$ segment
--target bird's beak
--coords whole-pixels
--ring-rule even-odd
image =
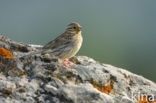
[[[79,26],[79,29],[82,30],[82,26]]]

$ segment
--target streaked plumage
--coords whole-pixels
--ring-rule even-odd
[[[83,40],[81,33],[81,25],[80,27],[79,23],[73,22],[74,23],[70,23],[67,27],[64,33],[62,34],[52,41],[51,41],[43,47],[43,49],[42,54],[46,54],[46,53],[56,56],[61,59],[67,59],[72,57],[76,55],[76,54],[79,50],[82,44]]]

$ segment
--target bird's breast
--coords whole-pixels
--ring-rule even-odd
[[[79,50],[81,48],[83,40],[81,33],[79,36],[78,34],[78,37],[76,38],[78,38],[76,42],[77,42],[77,49]]]
[[[72,56],[76,55],[77,51],[78,52],[82,45],[83,39],[81,33],[80,35],[76,35],[78,36],[74,39],[73,38],[74,42],[73,40],[74,43],[72,44],[74,44],[72,49],[73,55]]]
[[[59,57],[63,59],[67,58],[71,58],[71,57],[75,56],[81,47],[83,40],[82,36],[80,35],[82,34],[77,34],[79,35],[76,35],[73,37],[71,39],[68,43],[68,45],[66,45],[66,47],[63,52],[60,53]]]

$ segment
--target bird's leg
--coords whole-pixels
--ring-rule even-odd
[[[70,59],[64,59],[63,61],[63,65],[66,67],[70,67],[74,65],[74,63],[70,61],[68,60]]]

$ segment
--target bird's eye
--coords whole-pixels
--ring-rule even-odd
[[[73,27],[73,29],[76,29],[76,27]]]

